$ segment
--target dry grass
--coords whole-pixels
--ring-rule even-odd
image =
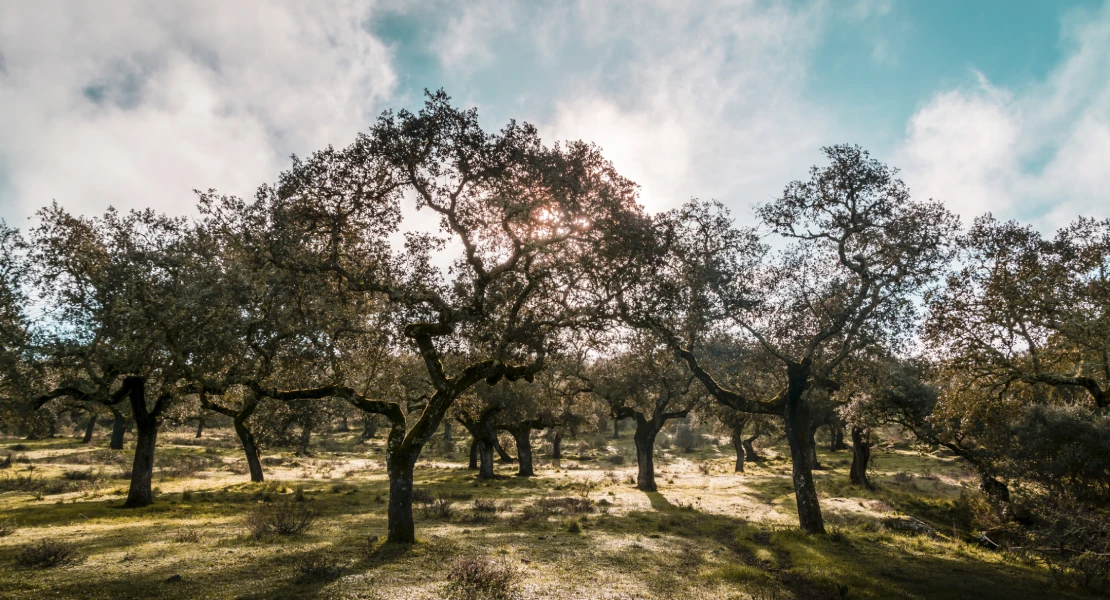
[[[499,479],[481,482],[465,466],[465,451],[425,453],[417,467],[416,489],[426,503],[447,506],[447,516],[416,509],[417,545],[397,547],[384,544],[388,485],[382,465],[382,438],[358,446],[356,434],[334,436],[331,452],[317,451],[311,460],[276,452],[264,457],[267,483],[256,484],[222,466],[243,460],[232,431],[206,430],[203,455],[185,429],[160,436],[156,466],[172,467],[181,456],[204,456],[201,471],[156,479],[156,504],[140,510],[118,510],[127,482],[107,482],[97,488],[78,489],[63,473],[112,468],[129,454],[93,450],[69,440],[21,442],[27,462],[15,461],[0,477],[32,477],[33,483],[0,491],[0,517],[20,523],[19,528],[0,540],[0,598],[28,599],[53,596],[119,599],[155,594],[160,598],[438,598],[457,593],[452,567],[460,557],[487,558],[514,571],[511,593],[521,598],[837,598],[842,585],[850,598],[1082,598],[1081,590],[1055,587],[1046,568],[966,543],[970,533],[960,520],[960,494],[975,483],[954,459],[888,451],[878,451],[872,477],[879,490],[866,493],[847,484],[848,453],[820,454],[828,469],[816,475],[831,536],[815,537],[797,533],[788,462],[772,448],[764,449],[768,461],[748,465],[748,474],[731,474],[731,448],[704,443],[693,453],[660,449],[657,464],[658,493],[642,493],[626,481],[636,468],[627,432],[619,441],[608,440],[602,453],[588,443],[581,457],[541,463],[534,478],[516,478],[514,465],[498,465]],[[311,529],[293,537],[244,535],[243,521],[256,507],[298,505],[318,516]],[[25,547],[45,537],[68,541],[86,560],[63,569],[10,569]],[[915,516],[937,529],[937,539],[891,531],[882,520],[897,515]],[[0,441],[0,458],[11,451],[12,442]],[[624,466],[602,459],[616,455],[627,457]],[[898,473],[916,474],[906,482],[894,479]],[[174,573],[182,575],[179,583],[163,583]]]

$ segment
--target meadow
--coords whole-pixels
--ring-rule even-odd
[[[359,445],[356,434],[334,433],[314,440],[310,456],[264,451],[267,482],[249,484],[241,451],[230,429],[211,429],[197,440],[190,431],[171,429],[160,438],[155,471],[156,503],[143,509],[118,509],[126,492],[131,452],[107,450],[105,440],[87,446],[72,438],[0,441],[0,460],[12,456],[0,479],[0,597],[18,599],[63,598],[312,598],[363,599],[477,597],[566,598],[904,599],[947,598],[1003,599],[1087,597],[1079,590],[1060,586],[1047,567],[977,544],[969,523],[976,507],[975,478],[952,457],[918,451],[901,442],[877,448],[871,473],[875,492],[848,485],[849,452],[819,451],[818,488],[830,535],[809,537],[798,530],[788,457],[774,445],[762,449],[765,460],[734,474],[732,447],[708,437],[694,452],[657,448],[658,493],[635,489],[635,456],[629,433],[617,440],[598,435],[564,442],[564,459],[547,460],[547,442],[536,442],[536,477],[518,478],[514,464],[499,464],[495,481],[479,481],[466,464],[467,438],[430,448],[416,465],[417,544],[384,545],[387,486],[381,437]],[[268,507],[311,515],[307,530],[297,535],[257,534],[250,521]],[[43,540],[65,542],[75,554],[46,569],[24,566],[23,553]],[[459,583],[468,568],[503,578],[504,586],[475,591]],[[901,527],[912,516],[933,530],[918,532]]]

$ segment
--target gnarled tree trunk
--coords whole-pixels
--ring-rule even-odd
[[[303,425],[302,427],[300,436],[297,443],[296,454],[303,456],[309,456],[309,447],[312,431],[312,427],[308,425]]]
[[[478,447],[479,443],[476,438],[472,438],[470,448],[468,470],[477,470],[479,467],[478,463],[479,459],[479,449]]]
[[[90,416],[85,428],[83,439],[83,444],[88,444],[92,442],[93,435],[97,420],[95,412]]]
[[[761,436],[758,433],[743,440],[742,442],[746,461],[751,462],[761,462],[763,459],[754,448],[754,442]]]
[[[117,409],[113,406],[108,406],[113,414],[113,421],[112,432],[110,440],[109,449],[118,450],[123,449],[124,437],[127,427],[127,422],[123,412]]]
[[[874,489],[867,475],[867,469],[871,454],[870,433],[865,427],[852,426],[851,431],[853,460],[850,471],[850,482],[855,485],[859,485],[869,490]]]
[[[634,437],[634,443],[636,448],[638,469],[637,474],[637,489],[644,491],[657,491],[657,486],[655,480],[653,458],[654,444],[658,431],[651,422],[645,420],[642,424],[638,422]]]
[[[745,449],[743,445],[742,432],[734,430],[731,436],[731,441],[736,455],[734,472],[745,472]]]
[[[377,425],[373,416],[367,416],[364,421],[363,430],[360,439],[360,443],[364,443],[368,440],[375,437],[377,429]]]
[[[803,530],[812,534],[825,534],[819,501],[812,474],[810,459],[811,440],[808,408],[805,403],[803,396],[809,384],[810,369],[808,363],[794,363],[788,365],[788,386],[784,416],[786,437],[791,454],[792,466],[792,476],[800,525]]]
[[[561,460],[562,456],[561,445],[563,438],[563,433],[557,430],[554,434],[552,440],[552,447],[551,458],[554,460]]]
[[[135,424],[137,429],[136,446],[128,495],[123,506],[125,508],[136,508],[148,506],[153,503],[152,484],[153,465],[160,417],[159,402],[154,412],[148,411],[146,404],[145,383],[141,378],[128,379],[125,385],[131,385],[129,395]]]
[[[817,455],[816,448],[815,433],[818,428],[815,424],[810,424],[806,431],[807,438],[806,441],[806,445],[807,459],[811,470],[820,470],[824,468],[819,462]]]
[[[517,447],[518,473],[517,475],[521,477],[530,477],[534,475],[532,447],[530,438],[532,429],[527,425],[522,425],[510,431],[514,438]]]
[[[259,450],[253,435],[242,419],[236,418],[233,423],[236,432],[242,444],[245,454],[252,482],[264,482],[264,474],[260,463]]]
[[[405,452],[392,448],[387,454],[387,469],[390,485],[387,512],[387,543],[411,543],[415,541],[415,529],[412,509],[413,493],[414,466],[418,452]]]
[[[203,415],[197,418],[197,427],[195,435],[195,438],[201,438],[206,424],[206,420]]]
[[[494,464],[494,445],[484,441],[478,441],[479,465],[478,479],[492,479],[495,477]]]

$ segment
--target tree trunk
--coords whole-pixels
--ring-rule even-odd
[[[757,434],[745,439],[744,439],[742,443],[745,455],[746,462],[761,462],[763,459],[754,448],[754,441],[760,436]]]
[[[488,442],[478,441],[479,463],[479,470],[478,479],[493,479],[495,475],[494,468],[494,445]]]
[[[363,433],[362,431],[360,442],[363,443],[367,440],[374,438],[377,428],[376,423],[373,417],[367,416],[364,422]]]
[[[810,425],[807,429],[807,449],[806,447],[808,463],[811,470],[820,470],[824,468],[819,462],[817,455],[816,448],[815,434],[817,429],[815,425]]]
[[[83,443],[87,444],[91,443],[97,419],[95,413],[90,416],[88,423],[86,425],[85,432],[83,438]]]
[[[234,422],[234,428],[242,444],[245,454],[252,482],[264,482],[264,475],[260,461],[258,448],[252,433],[246,425],[241,420],[237,419]]]
[[[851,429],[853,460],[850,471],[850,483],[861,486],[869,490],[874,489],[867,476],[867,468],[869,463],[871,452],[869,437],[869,431],[864,427],[853,426]]]
[[[614,427],[613,439],[619,439],[619,427],[620,419],[615,417],[613,421]]]
[[[556,431],[553,437],[551,458],[554,460],[561,460],[562,456],[561,448],[561,444],[563,437],[563,433],[560,431]]]
[[[127,423],[123,413],[114,407],[109,407],[113,413],[113,425],[109,448],[113,450],[123,450],[124,437],[127,427]]]
[[[805,363],[799,364],[788,364],[788,387],[784,417],[786,438],[791,452],[792,468],[792,478],[795,491],[800,527],[809,534],[825,534],[819,501],[810,466],[810,434],[808,408],[802,396],[808,387],[809,365]]]
[[[637,481],[637,488],[642,491],[657,491],[654,474],[653,457],[653,447],[657,432],[648,424],[638,425],[633,438],[636,447],[638,468]]]
[[[518,474],[519,477],[530,477],[534,475],[532,448],[530,438],[531,428],[527,426],[521,426],[517,431],[512,433],[517,446]]]
[[[731,437],[732,444],[733,444],[736,456],[735,467],[735,472],[745,472],[745,447],[740,433],[734,431]]]
[[[844,441],[844,429],[839,425],[830,425],[830,451],[835,452],[849,448]]]
[[[479,456],[479,449],[478,447],[479,443],[476,438],[472,438],[470,449],[468,469],[471,470],[476,470],[479,468],[478,464]]]
[[[159,421],[161,400],[156,405],[155,412],[151,413],[146,406],[145,383],[142,379],[130,380],[129,398],[132,410],[133,420],[137,430],[136,446],[128,495],[123,506],[125,508],[138,508],[147,506],[153,503],[152,484],[153,465]]]
[[[337,427],[337,432],[350,432],[348,421],[346,415],[340,417],[339,425]]]
[[[415,543],[415,532],[412,508],[413,496],[413,477],[416,452],[403,452],[398,449],[391,449],[387,454],[387,468],[390,486],[387,514],[388,526],[387,543]]]
[[[310,441],[312,430],[311,426],[307,425],[303,425],[301,430],[301,434],[298,441],[296,453],[301,456],[308,456],[309,454],[308,449]]]
[[[514,462],[513,457],[507,453],[494,434],[492,444],[498,455],[499,462],[509,464]]]
[[[444,422],[444,438],[443,438],[445,442],[452,442],[451,429],[451,423],[450,419],[445,419]]]
[[[195,435],[197,439],[201,438],[206,422],[206,418],[203,416],[197,418],[197,427]]]
[[[981,478],[980,489],[997,502],[1007,506],[1010,501],[1010,494],[1007,485],[1001,482],[992,476],[985,474],[981,474]]]

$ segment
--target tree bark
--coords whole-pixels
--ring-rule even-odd
[[[350,430],[347,418],[345,415],[340,417],[339,424],[336,429],[337,432],[349,432]]]
[[[309,454],[308,449],[312,432],[312,428],[308,425],[304,425],[301,430],[301,434],[298,441],[296,453],[301,456],[308,456]]]
[[[824,468],[819,462],[817,455],[816,448],[815,434],[818,427],[816,425],[810,424],[808,428],[806,428],[807,436],[807,458],[809,462],[809,466],[811,470],[820,470]]]
[[[387,514],[387,543],[413,543],[415,539],[415,529],[412,509],[414,465],[418,452],[405,452],[393,447],[387,454],[387,468],[390,486]]]
[[[372,416],[367,416],[364,421],[363,432],[362,431],[360,442],[363,443],[372,438],[376,435],[377,427],[375,420]]]
[[[849,448],[844,441],[844,429],[839,425],[830,425],[830,451],[835,452]]]
[[[754,448],[754,441],[757,440],[760,436],[758,433],[745,439],[742,441],[746,461],[751,462],[761,462],[763,459]]]
[[[479,452],[478,445],[479,443],[476,438],[472,438],[470,448],[468,470],[477,470],[479,467],[478,463],[479,459]]]
[[[233,422],[235,430],[242,444],[245,454],[252,482],[264,482],[264,474],[261,466],[258,447],[252,433],[242,420],[237,418]]]
[[[642,491],[658,491],[654,476],[653,449],[657,431],[649,422],[645,421],[642,425],[638,423],[634,436],[634,442],[636,447],[638,468],[637,479],[637,488]]]
[[[494,444],[482,441],[478,441],[479,463],[479,470],[478,479],[493,479],[495,475],[494,466]]]
[[[95,413],[93,413],[87,422],[83,438],[83,443],[87,444],[91,443],[97,419]]]
[[[205,427],[206,421],[205,417],[203,415],[197,418],[197,427],[195,435],[197,439],[201,438]]]
[[[852,426],[851,432],[853,456],[853,460],[850,471],[850,483],[861,486],[869,490],[874,489],[867,475],[867,469],[871,454],[871,446],[869,438],[869,431],[865,428],[857,426]]]
[[[451,429],[451,421],[448,419],[444,419],[444,442],[452,442]]]
[[[792,466],[792,478],[795,491],[800,527],[809,534],[825,534],[823,519],[810,465],[810,434],[808,409],[803,396],[809,385],[810,366],[808,362],[787,364],[788,386],[784,418],[786,438],[791,452]]]
[[[735,465],[735,472],[745,472],[745,448],[743,442],[742,435],[739,431],[734,431],[731,437],[731,441],[734,447],[736,456]]]
[[[518,477],[530,477],[534,475],[532,447],[530,439],[531,433],[531,428],[526,425],[522,425],[517,430],[512,432],[517,447],[518,473]]]
[[[150,413],[146,408],[145,382],[138,378],[129,382],[131,389],[129,395],[135,424],[137,429],[136,446],[128,495],[123,508],[139,508],[153,504],[152,483],[153,464],[159,423],[159,415]]]
[[[562,457],[561,446],[563,435],[562,431],[556,431],[552,440],[552,449],[551,458],[554,460],[561,460]]]
[[[613,439],[619,439],[619,428],[620,418],[614,418],[613,420],[614,428]]]
[[[109,448],[113,450],[123,450],[124,437],[127,427],[127,423],[125,418],[123,412],[117,409],[113,406],[108,406],[113,414],[113,425]]]
[[[501,444],[496,435],[493,435],[493,447],[497,453],[499,462],[509,464],[514,462],[513,457],[507,453]]]

